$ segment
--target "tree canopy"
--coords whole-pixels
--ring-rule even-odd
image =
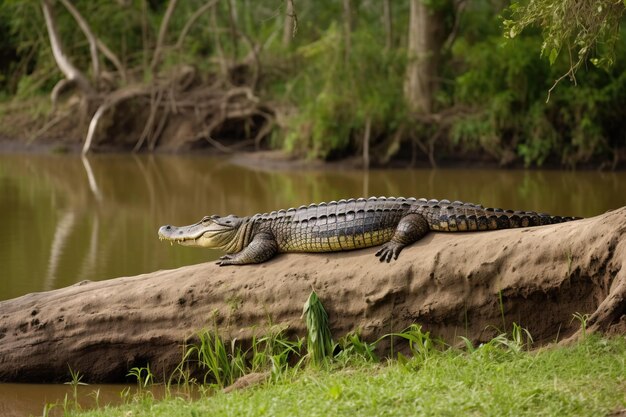
[[[567,76],[575,83],[575,74],[590,56],[590,62],[597,67],[607,70],[615,63],[616,55],[616,46],[620,39],[619,27],[626,7],[626,0],[609,0],[589,1],[567,0],[560,1],[548,0],[533,0],[525,2],[514,1],[509,8],[511,19],[504,20],[505,36],[515,38],[527,27],[533,25],[541,27],[543,37],[543,41],[540,54],[548,56],[551,65],[555,63],[560,53],[565,53],[569,60],[570,66],[567,72],[555,82],[552,90],[561,79]]]
[[[457,160],[485,161],[503,165],[576,165],[617,166],[626,158],[625,123],[621,110],[626,107],[626,40],[619,28],[625,9],[624,0],[604,0],[596,2],[533,0],[507,3],[493,0],[383,0],[276,0],[259,2],[248,0],[126,0],[99,2],[84,0],[0,0],[0,95],[7,104],[36,99],[36,105],[27,106],[33,116],[25,133],[5,131],[18,124],[4,123],[5,134],[39,137],[64,135],[86,143],[95,150],[107,144],[142,151],[183,144],[189,149],[208,145],[227,151],[245,146],[279,148],[304,156],[327,159],[363,154],[364,163],[385,164],[391,162],[439,164]],[[79,77],[73,79],[71,67],[79,71],[95,93],[90,95]],[[557,82],[569,76],[579,84]],[[422,32],[413,30],[417,22],[424,22]],[[16,104],[3,109],[6,118]],[[80,97],[80,107],[70,97]]]

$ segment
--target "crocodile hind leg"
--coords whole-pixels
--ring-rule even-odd
[[[375,254],[381,262],[385,261],[389,263],[392,258],[397,259],[399,254],[404,247],[422,238],[429,230],[428,221],[420,214],[408,214],[402,218],[397,227],[391,240],[383,245],[381,249]]]
[[[238,253],[223,255],[217,263],[218,266],[233,265],[237,265],[261,263],[273,257],[278,252],[278,246],[274,237],[268,233],[258,233],[253,239],[248,246]]]

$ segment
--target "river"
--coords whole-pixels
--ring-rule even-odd
[[[485,206],[538,211],[561,215],[589,217],[626,204],[626,172],[453,169],[403,169],[362,171],[345,169],[272,171],[240,166],[218,157],[134,155],[98,155],[82,158],[75,155],[0,155],[0,217],[2,221],[0,245],[0,301],[33,292],[65,287],[84,280],[103,280],[214,260],[221,255],[218,251],[172,246],[157,239],[157,228],[164,224],[180,225],[193,223],[208,214],[229,214],[246,215],[318,202],[373,195],[437,198],[479,203]],[[0,384],[0,411],[5,415],[41,414],[44,403],[62,399],[66,388],[52,385],[18,385]]]

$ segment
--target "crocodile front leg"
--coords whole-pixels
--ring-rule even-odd
[[[238,253],[222,256],[216,264],[220,266],[231,265],[237,265],[261,263],[273,257],[277,253],[278,249],[277,243],[274,237],[269,233],[264,232],[256,235],[247,247]]]
[[[392,258],[397,259],[399,254],[404,247],[422,238],[429,230],[428,221],[420,214],[408,214],[401,219],[390,241],[384,244],[380,250],[375,254],[381,262],[385,261],[389,263]]]

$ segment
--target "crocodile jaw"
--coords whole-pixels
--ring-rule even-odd
[[[196,233],[190,233],[191,231],[189,226],[185,227],[179,227],[166,225],[159,228],[158,233],[159,240],[164,240],[168,241],[173,244],[174,242],[185,246],[198,246],[197,242],[200,236],[204,235],[204,231],[199,231]]]
[[[171,243],[177,243],[184,246],[213,248],[216,249],[223,247],[230,239],[229,235],[233,233],[233,227],[226,227],[213,223],[207,226],[199,223],[194,225],[177,227],[169,225],[161,226],[158,231],[158,236],[160,240],[165,240]]]

